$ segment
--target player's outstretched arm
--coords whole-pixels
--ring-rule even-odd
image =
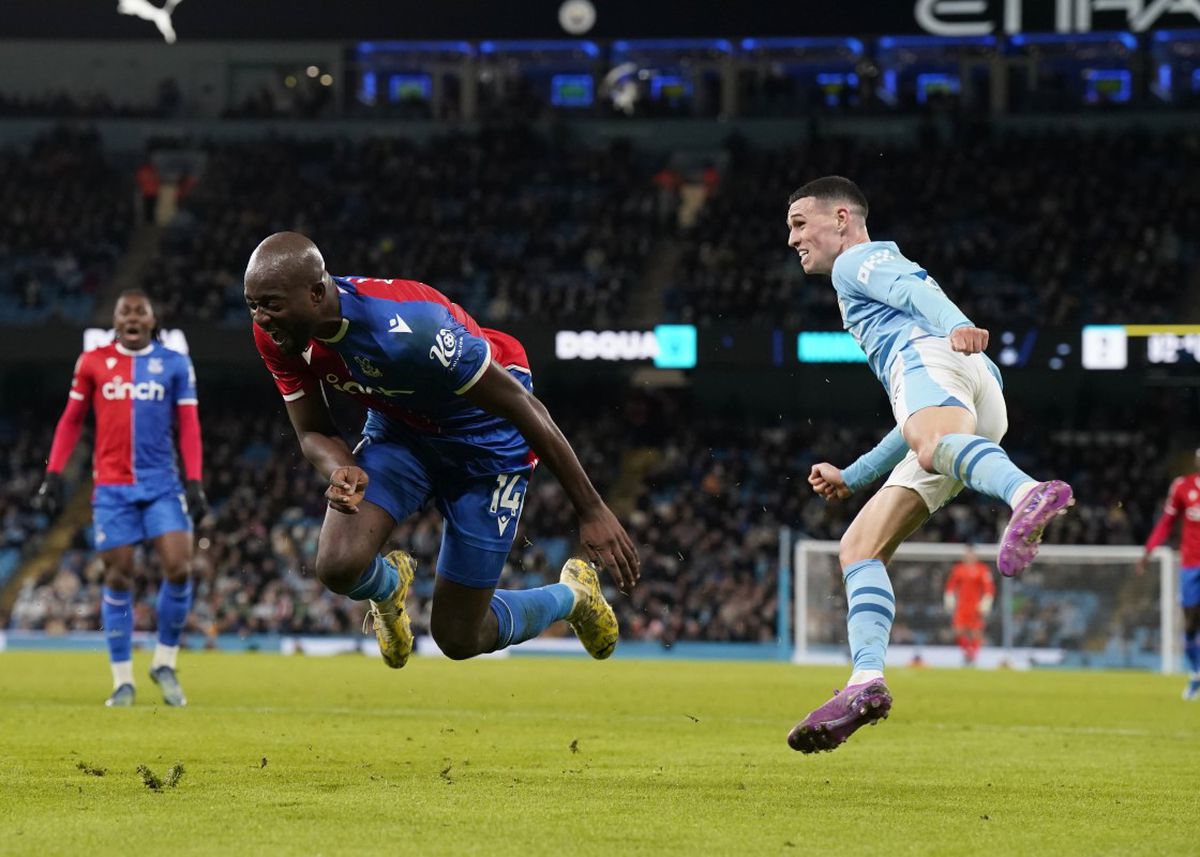
[[[507,419],[515,425],[538,456],[551,470],[564,488],[580,520],[580,538],[594,561],[608,570],[623,591],[627,591],[635,585],[640,575],[640,561],[633,541],[599,496],[570,445],[542,403],[497,363],[492,362],[479,380],[461,395],[485,411]]]
[[[331,507],[346,514],[355,514],[363,498],[368,481],[367,474],[355,464],[352,452],[340,435],[324,400],[313,396],[304,396],[286,403],[287,411],[305,457],[329,483],[325,495]]]
[[[852,492],[856,492],[891,470],[908,454],[909,448],[899,427],[895,427],[871,450],[866,453],[842,471],[842,478],[847,488]]]
[[[868,271],[866,282],[856,279],[850,287],[870,298],[901,310],[922,321],[927,329],[948,338],[954,351],[966,354],[980,353],[986,349],[989,338],[988,330],[976,327],[931,278],[900,267],[894,262],[876,265]]]

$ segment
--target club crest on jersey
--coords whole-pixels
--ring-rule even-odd
[[[438,360],[443,366],[449,368],[452,362],[457,355],[459,343],[458,339],[450,329],[442,328],[438,333],[434,344],[429,351],[430,358]]]
[[[117,362],[116,358],[112,357],[108,357],[105,362],[107,370],[112,370],[115,366]]]
[[[155,374],[162,374],[164,370],[162,359],[157,357],[153,357],[148,360],[147,367],[149,372]]]
[[[364,375],[371,378],[377,378],[382,377],[383,372],[371,363],[366,357],[356,356],[354,359],[357,364]]]

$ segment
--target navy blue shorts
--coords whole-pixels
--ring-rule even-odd
[[[175,531],[192,532],[192,523],[187,512],[186,494],[178,480],[157,481],[128,485],[100,485],[95,487],[93,495],[93,515],[95,548],[101,551],[138,543]]]
[[[451,581],[467,587],[483,589],[496,587],[514,539],[532,468],[528,466],[509,473],[468,477],[428,463],[405,441],[364,438],[356,451],[356,461],[370,477],[364,498],[384,509],[398,522],[405,520],[432,500],[445,519],[436,573]]]
[[[1183,568],[1180,573],[1181,593],[1181,605],[1186,608],[1200,606],[1200,567]]]

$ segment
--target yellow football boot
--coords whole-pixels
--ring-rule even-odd
[[[369,616],[385,663],[393,669],[399,669],[405,665],[414,648],[414,639],[411,629],[410,618],[405,608],[406,599],[414,578],[416,562],[410,555],[400,549],[386,555],[385,561],[394,566],[398,572],[397,588],[387,600],[378,602],[371,599]]]
[[[566,620],[592,658],[603,659],[610,657],[618,641],[619,631],[618,621],[612,608],[603,595],[597,573],[591,563],[579,558],[571,558],[564,565],[560,575],[560,582],[570,587],[575,592],[575,605]]]

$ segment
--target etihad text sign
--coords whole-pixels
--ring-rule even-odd
[[[1000,32],[1012,34],[1030,31],[1052,31],[1060,33],[1083,33],[1106,30],[1147,31],[1158,26],[1193,27],[1200,24],[1200,0],[917,0],[914,9],[915,22],[925,31],[940,36],[982,36]]]

